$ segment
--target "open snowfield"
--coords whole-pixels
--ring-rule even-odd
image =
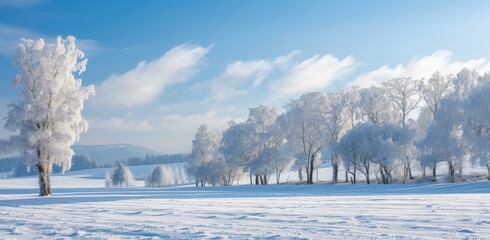
[[[53,197],[37,197],[36,178],[0,179],[0,239],[134,239],[344,239],[490,239],[490,183],[486,182],[424,184],[362,185],[338,184],[247,186],[197,188],[190,186],[162,188],[134,188],[126,189],[104,188],[103,178],[96,178],[85,172],[53,177]],[[98,173],[93,176],[103,175]]]

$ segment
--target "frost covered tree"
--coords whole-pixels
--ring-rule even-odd
[[[222,155],[227,168],[226,173],[223,178],[223,185],[232,185],[234,180],[240,176],[243,172],[243,169],[253,158],[257,156],[256,150],[256,146],[254,146],[254,140],[250,133],[252,132],[250,125],[244,122],[238,123],[231,121],[229,124],[229,128],[224,131],[219,150]]]
[[[307,183],[312,184],[314,170],[317,165],[317,156],[322,148],[328,144],[328,143],[325,137],[325,128],[321,114],[321,108],[319,104],[324,97],[322,93],[316,92],[303,94],[298,100],[291,100],[285,107],[286,111],[281,119],[282,119],[281,127],[286,133],[287,144],[299,161],[301,161],[306,171]],[[302,172],[300,168],[298,172]]]
[[[159,165],[160,166],[156,166],[148,178],[145,184],[149,187],[163,187],[168,186],[175,185],[182,181],[180,176],[179,175],[183,174],[181,173],[175,169],[170,167]]]
[[[117,187],[132,187],[134,182],[134,178],[130,170],[127,166],[122,163],[120,163],[120,164],[114,171],[112,175],[112,186]]]
[[[469,97],[465,104],[465,121],[464,134],[471,148],[472,154],[471,159],[473,163],[478,164],[487,168],[488,178],[490,181],[490,97],[490,86],[489,82],[485,82],[485,87],[475,90]],[[487,73],[484,78],[488,79],[489,75]]]
[[[435,72],[426,82],[422,82],[420,87],[423,99],[427,106],[430,111],[431,115],[430,116],[433,120],[439,108],[441,102],[444,97],[451,91],[452,87],[452,75],[443,76],[439,72]]]
[[[338,181],[338,173],[340,161],[334,147],[338,142],[342,136],[350,127],[349,103],[349,96],[347,91],[342,89],[328,93],[325,97],[320,99],[321,114],[324,126],[325,127],[324,136],[331,154],[332,175],[334,183]]]
[[[281,145],[283,141],[282,136],[279,131],[276,131],[276,125],[277,113],[275,109],[265,105],[261,105],[255,108],[250,108],[247,120],[244,122],[231,124],[229,128],[224,132],[221,144],[220,151],[223,155],[226,163],[230,170],[236,169],[240,172],[244,171],[249,171],[250,180],[250,184],[254,184],[253,177],[255,174],[255,183],[267,184],[269,178],[274,169],[272,163],[267,158],[258,157],[264,149],[277,147]]]
[[[362,148],[366,145],[362,143],[362,139],[358,139],[358,132],[351,130],[344,135],[341,139],[337,145],[335,145],[335,150],[339,155],[343,165],[346,170],[346,179],[348,179],[348,175],[350,175],[350,181],[353,185],[357,183],[357,178],[358,172],[364,167],[368,170],[364,172],[369,174],[370,170],[370,161],[362,162],[368,159],[364,155],[368,152]],[[364,165],[361,163],[367,163]],[[369,179],[369,177],[366,178]]]
[[[17,49],[17,53],[14,60],[18,73],[13,82],[13,86],[22,88],[22,94],[18,102],[9,105],[9,110],[6,120],[5,129],[18,134],[0,142],[2,151],[19,152],[25,156],[28,165],[34,165],[39,173],[40,196],[51,196],[50,176],[53,164],[61,165],[64,172],[70,168],[73,154],[71,147],[79,138],[80,133],[86,131],[88,127],[87,121],[83,119],[81,113],[83,109],[84,101],[94,94],[94,85],[82,87],[82,80],[76,78],[74,74],[78,76],[85,71],[87,62],[82,51],[76,47],[76,41],[73,36],[69,36],[65,39],[58,37],[54,43],[47,43],[42,39],[36,41],[32,40],[22,39]]]
[[[251,144],[250,152],[253,156],[249,163],[245,166],[250,170],[250,182],[252,185],[252,174],[255,174],[255,182],[257,186],[259,184],[266,185],[270,176],[274,172],[275,164],[270,157],[271,157],[270,153],[278,153],[277,149],[283,144],[284,136],[283,132],[277,127],[279,127],[276,123],[278,116],[276,109],[265,105],[260,105],[259,107],[251,108],[249,112],[249,116],[245,124],[249,125],[251,131],[248,136],[252,139],[250,144]],[[265,150],[267,154],[262,154]]]
[[[399,114],[397,114],[386,93],[383,89],[375,86],[371,86],[370,88],[366,88],[360,89],[359,94],[359,109],[362,116],[363,122],[368,122],[376,124],[389,123],[397,123],[399,119]]]
[[[193,175],[196,182],[196,186],[200,185],[204,186],[207,181],[212,178],[214,179],[211,175],[212,173],[207,165],[210,161],[219,161],[221,153],[219,151],[220,144],[222,137],[222,131],[217,129],[210,129],[206,124],[202,124],[198,129],[193,141],[191,154],[188,157],[188,172]]]
[[[278,148],[271,148],[267,150],[266,149],[265,156],[269,155],[268,158],[271,162],[274,167],[276,176],[276,183],[280,185],[281,174],[286,171],[288,171],[291,167],[295,159],[292,155],[289,149],[287,149],[287,146],[283,145],[282,147]]]
[[[350,166],[351,182],[356,184],[356,175],[357,171],[361,172],[365,177],[368,184],[370,184],[371,173],[374,167],[378,167],[377,171],[380,175],[380,182],[385,184],[393,182],[393,172],[398,165],[399,161],[408,155],[406,151],[411,150],[406,146],[413,146],[413,140],[416,132],[405,127],[401,128],[389,123],[380,125],[368,123],[366,124],[359,124],[344,135],[340,141],[335,147],[345,164]]]
[[[401,127],[405,127],[408,116],[418,105],[421,100],[420,95],[420,80],[415,80],[410,77],[399,77],[383,82],[383,85],[387,95],[395,107],[400,113],[401,119]],[[412,157],[406,157],[404,163],[404,171],[408,177],[408,178],[413,179],[411,168],[412,168]]]
[[[384,87],[388,97],[393,102],[395,107],[401,112],[401,126],[404,127],[408,116],[417,106],[420,101],[419,90],[420,80],[415,80],[410,77],[401,77],[399,78],[394,78],[390,80],[383,82]]]
[[[426,135],[426,138],[419,143],[419,149],[421,149],[421,160],[423,165],[428,165],[427,160],[432,164],[432,175],[435,182],[436,180],[436,173],[437,163],[443,161],[447,162],[450,181],[455,181],[455,174],[457,170],[461,175],[464,163],[470,156],[469,149],[469,145],[463,134],[465,110],[464,104],[474,89],[478,88],[481,78],[477,72],[467,69],[462,69],[453,80],[454,87],[454,91],[442,100],[436,113],[433,124],[429,128]]]
[[[420,143],[419,143],[417,148],[419,152],[419,162],[423,172],[423,176],[425,177],[427,168],[432,169],[433,180],[435,179],[436,171],[438,162],[442,161],[437,154],[432,154],[432,149],[436,146],[430,146],[432,141],[437,141],[436,136],[438,135],[431,136],[427,136],[429,129],[434,122],[436,114],[440,108],[441,103],[446,96],[449,95],[453,88],[452,75],[448,75],[444,76],[438,72],[436,72],[426,81],[422,81],[420,87],[425,106],[421,108],[419,116],[417,120],[417,137]],[[429,130],[433,133],[436,129],[433,128]]]

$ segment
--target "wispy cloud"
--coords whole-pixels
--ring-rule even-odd
[[[219,99],[224,99],[246,93],[246,91],[242,89],[238,90],[240,86],[246,83],[248,84],[252,83],[254,87],[258,87],[262,82],[267,75],[271,71],[273,67],[272,63],[266,60],[254,60],[250,61],[236,61],[228,65],[227,66],[225,72],[211,82],[211,89],[215,95]]]
[[[247,91],[255,89],[262,85],[263,81],[272,73],[278,70],[282,70],[288,67],[295,56],[299,54],[300,50],[295,50],[286,55],[277,57],[278,58],[272,60],[260,59],[245,61],[235,61],[227,65],[225,71],[219,76],[214,79],[210,82],[210,87],[214,95],[214,99],[222,100],[246,94]],[[198,84],[193,87],[202,87],[203,84]]]
[[[18,44],[20,43],[20,38],[32,38],[36,39],[41,37],[41,34],[31,30],[0,23],[0,54],[12,56],[14,54]]]
[[[89,57],[97,54],[104,51],[107,51],[108,49],[101,46],[101,45],[97,40],[89,39],[77,39],[77,47],[85,53],[85,55],[89,56]]]
[[[142,61],[133,69],[121,74],[113,74],[98,87],[97,95],[95,99],[95,103],[111,106],[122,106],[131,107],[150,103],[156,99],[164,89],[167,86],[187,81],[197,72],[197,68],[204,58],[210,49],[210,47],[197,46],[185,44],[172,49],[158,59],[148,62]]]
[[[90,128],[97,129],[112,129],[116,130],[135,131],[147,131],[154,130],[154,126],[152,126],[148,120],[130,120],[127,118],[121,118],[113,117],[106,119],[98,118],[94,118],[90,120]]]
[[[46,35],[29,29],[14,26],[0,23],[0,54],[11,56],[15,54],[15,51],[22,38],[31,39],[36,39],[43,38],[49,42],[54,42],[56,38],[55,36]],[[77,39],[77,47],[81,50],[87,55],[91,55],[96,54],[107,49],[102,47],[98,41],[91,39]]]
[[[341,79],[346,74],[352,71],[356,63],[354,59],[350,56],[343,58],[345,59],[340,59],[328,54],[323,56],[317,55],[295,64],[289,69],[285,73],[283,77],[276,81],[272,82],[271,87],[271,91],[277,96],[285,96],[292,95],[309,91],[317,91],[329,86],[331,84],[336,80]]]
[[[486,58],[472,59],[465,61],[452,61],[451,59],[452,53],[447,50],[438,50],[432,54],[418,59],[416,58],[412,59],[408,64],[399,64],[393,67],[385,65],[375,70],[362,74],[353,81],[350,85],[357,85],[363,87],[367,87],[373,85],[381,85],[382,82],[396,77],[405,77],[410,76],[416,79],[425,78],[429,78],[434,72],[438,71],[443,74],[457,74],[461,69],[466,68],[474,69],[480,72],[490,71],[490,63]]]

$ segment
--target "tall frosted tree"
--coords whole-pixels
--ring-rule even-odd
[[[278,115],[275,108],[270,107],[266,105],[261,105],[250,109],[248,118],[246,124],[250,126],[250,131],[248,136],[252,138],[251,145],[254,156],[246,166],[250,171],[250,175],[255,174],[256,183],[267,184],[269,178],[274,169],[272,158],[266,157],[274,152],[278,153],[276,148],[280,147],[283,142],[283,134],[278,128],[276,122]],[[268,153],[262,154],[265,150]],[[251,175],[251,183],[253,183]]]
[[[320,103],[325,96],[325,95],[319,92],[305,93],[297,100],[291,100],[285,107],[286,111],[281,119],[282,128],[286,133],[287,144],[297,158],[298,161],[301,161],[306,171],[307,183],[312,185],[313,181],[313,173],[318,161],[318,155],[321,149],[329,143],[325,137],[326,133],[324,122],[321,115],[321,108]]]
[[[452,75],[442,76],[439,72],[435,72],[426,82],[422,82],[421,89],[422,96],[431,114],[431,119],[434,119],[436,114],[439,109],[441,102],[446,95],[450,92],[453,85],[452,80]]]
[[[8,139],[1,141],[2,149],[23,154],[26,158],[27,164],[35,166],[39,173],[40,196],[51,196],[50,176],[53,164],[61,165],[64,172],[71,167],[71,159],[74,153],[71,147],[79,138],[80,133],[86,131],[88,127],[87,121],[83,119],[81,114],[85,101],[95,93],[94,85],[82,86],[82,79],[75,78],[86,70],[87,60],[82,52],[76,46],[76,40],[74,36],[69,36],[65,39],[58,37],[54,43],[47,43],[42,39],[36,40],[22,39],[18,47],[14,61],[18,74],[13,82],[13,86],[22,88],[22,94],[17,102],[9,105],[9,110],[6,120],[5,129],[17,133]]]
[[[468,140],[471,147],[472,153],[471,159],[473,162],[482,166],[486,166],[488,174],[488,178],[490,181],[490,100],[488,96],[490,96],[490,86],[486,85],[487,86],[475,90],[468,99],[465,104],[465,120],[464,135]]]
[[[401,126],[404,127],[408,116],[417,106],[420,101],[419,90],[420,80],[415,80],[410,77],[401,77],[399,78],[394,78],[390,80],[383,82],[383,85],[387,94],[387,95],[394,105],[401,113]]]
[[[436,171],[437,163],[446,161],[448,166],[449,177],[451,181],[455,181],[455,173],[457,169],[462,174],[463,165],[470,155],[468,142],[463,133],[465,110],[464,102],[466,101],[474,89],[480,87],[481,78],[477,72],[467,69],[462,69],[453,80],[454,91],[446,97],[442,99],[435,115],[434,121],[427,131],[426,138],[419,143],[419,147],[422,151],[421,160],[429,163],[422,164],[426,166],[432,163],[433,167],[432,169],[434,182],[436,179]]]
[[[218,151],[222,137],[222,131],[217,129],[210,129],[206,124],[202,124],[198,129],[194,139],[191,153],[188,158],[189,167],[188,172],[194,176],[196,182],[196,186],[204,186],[207,181],[208,183],[212,177],[208,162],[217,161],[221,159],[221,155]]]
[[[331,153],[331,159],[333,182],[338,182],[338,171],[340,162],[338,155],[335,151],[334,146],[338,143],[343,134],[350,128],[349,124],[353,121],[350,121],[349,106],[349,98],[350,94],[346,91],[342,89],[328,93],[320,102],[322,117],[324,121],[325,132],[324,136]]]
[[[400,112],[401,120],[401,127],[405,127],[407,120],[408,116],[413,110],[417,108],[418,104],[421,100],[420,95],[420,90],[421,81],[413,79],[410,77],[399,77],[383,82],[383,85],[388,97],[392,102],[396,109]],[[411,168],[412,162],[412,157],[406,157],[404,163],[404,172],[408,175],[410,179],[413,179]]]

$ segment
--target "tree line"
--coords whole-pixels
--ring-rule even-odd
[[[95,160],[91,160],[89,156],[83,155],[74,155],[71,160],[71,166],[69,171],[77,171],[81,170],[97,168],[98,166]],[[14,157],[17,161],[13,172],[15,177],[30,176],[39,174],[36,168],[33,166],[26,165],[24,160],[20,157]],[[62,172],[62,167],[57,165],[53,165],[52,170],[53,173],[58,173]]]
[[[489,144],[490,130],[490,73],[480,74],[474,70],[462,69],[457,75],[443,75],[436,71],[429,79],[414,79],[410,77],[394,78],[383,82],[381,86],[362,88],[355,86],[338,89],[327,93],[317,92],[306,93],[299,98],[291,100],[283,106],[284,112],[279,114],[277,109],[264,105],[249,109],[248,119],[239,123],[231,121],[227,129],[211,129],[205,123],[199,127],[192,143],[192,151],[188,158],[190,175],[194,177],[196,186],[215,185],[231,185],[244,174],[248,174],[250,184],[267,184],[274,173],[278,184],[283,172],[293,169],[297,171],[299,180],[314,183],[313,173],[318,167],[322,149],[327,148],[333,172],[332,181],[339,182],[339,170],[343,168],[346,182],[357,183],[360,175],[369,184],[373,178],[379,183],[405,182],[414,179],[414,169],[421,171],[423,177],[437,181],[437,164],[443,162],[447,164],[449,181],[455,182],[455,176],[463,174],[463,169],[468,166],[486,166],[490,177],[490,148]]]
[[[187,176],[185,172],[185,164],[175,165],[159,165],[155,166],[151,172],[146,178],[145,185],[148,187],[165,187],[175,185],[188,183]],[[119,163],[112,173],[106,172],[105,185],[107,187],[134,187],[135,178],[130,168],[124,163]]]
[[[180,163],[185,161],[186,159],[186,155],[184,154],[169,154],[155,155],[151,155],[147,154],[144,158],[140,157],[133,157],[123,160],[119,161],[112,165],[117,168],[121,163],[127,166],[151,165],[160,164],[165,164]]]

